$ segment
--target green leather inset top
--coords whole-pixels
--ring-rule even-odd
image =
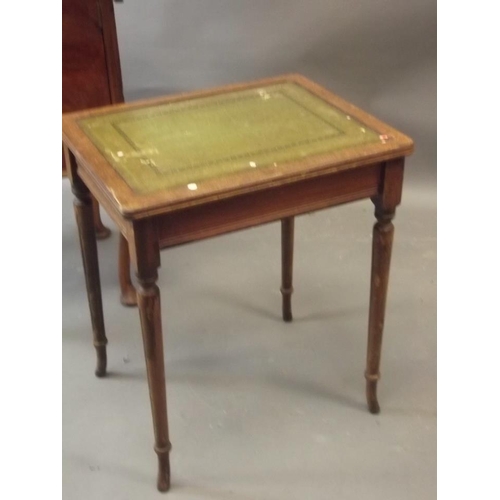
[[[273,168],[273,166],[315,155],[380,141],[378,134],[295,83],[284,83],[199,98],[101,115],[80,120],[79,126],[134,191],[144,194],[221,177],[247,169]]]

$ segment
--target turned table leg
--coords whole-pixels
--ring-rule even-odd
[[[158,469],[157,486],[160,491],[167,491],[170,486],[170,472],[169,455],[170,447],[167,416],[166,391],[161,316],[160,293],[156,284],[157,276],[155,271],[154,275],[138,274],[139,285],[137,292],[146,360],[151,406],[152,410],[155,439],[154,449],[158,456]]]
[[[291,298],[293,291],[292,281],[293,277],[293,257],[294,235],[294,217],[289,217],[281,220],[281,237],[282,259],[282,283],[281,287],[282,299],[282,310],[283,320],[287,322],[292,321]]]
[[[107,362],[106,349],[107,341],[105,333],[99,271],[96,237],[94,224],[93,201],[88,189],[82,181],[74,174],[72,181],[72,190],[75,196],[74,204],[74,208],[78,229],[85,276],[87,292],[90,310],[93,333],[93,341],[97,355],[97,366],[95,372],[96,376],[101,377],[105,375]]]
[[[367,362],[365,375],[366,381],[366,395],[370,413],[379,413],[380,408],[377,398],[377,384],[380,377],[379,372],[384,321],[392,245],[393,241],[394,227],[391,221],[394,216],[394,211],[384,211],[376,209],[375,213],[377,220],[373,228],[371,284],[369,317]]]
[[[158,490],[163,492],[168,490],[170,486],[170,472],[169,453],[171,448],[168,427],[166,389],[161,314],[160,292],[156,283],[158,278],[157,270],[160,264],[159,248],[155,236],[155,232],[149,221],[135,223],[134,234],[129,243],[138,282],[137,295],[146,363],[155,440],[154,449],[158,457],[158,465],[157,486]]]
[[[99,204],[96,199],[92,195],[93,207],[93,213],[95,229],[96,234],[96,238],[100,240],[105,239],[109,237],[111,233],[110,229],[106,227],[103,223],[101,218]]]
[[[365,376],[366,380],[366,394],[368,406],[371,413],[379,413],[380,407],[377,398],[377,385],[380,378],[380,362],[386,303],[394,228],[392,221],[394,217],[396,208],[401,202],[404,168],[404,158],[396,158],[385,163],[381,174],[379,192],[372,200],[375,206],[375,216],[377,220],[373,228],[371,281],[368,332],[368,346]]]
[[[134,286],[132,283],[130,273],[130,258],[128,242],[124,236],[120,233],[119,254],[119,264],[118,269],[121,294],[120,299],[121,303],[125,306],[137,306],[137,294]]]

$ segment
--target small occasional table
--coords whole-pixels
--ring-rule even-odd
[[[132,264],[138,280],[137,299],[139,307],[153,419],[155,446],[159,464],[157,486],[161,492],[170,487],[169,440],[160,297],[157,281],[161,249],[274,221],[281,220],[283,320],[292,321],[291,307],[294,216],[366,198],[374,202],[376,222],[373,229],[372,263],[366,372],[366,393],[369,410],[373,413],[379,412],[376,390],[378,381],[383,327],[394,228],[391,221],[401,200],[404,160],[414,150],[411,139],[300,75],[286,76],[127,104],[121,104],[63,115],[63,138],[80,239],[97,361],[96,376],[103,377],[106,372],[106,344],[92,201],[93,195],[114,221],[127,241]]]

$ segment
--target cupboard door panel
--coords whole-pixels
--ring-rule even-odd
[[[99,6],[97,0],[62,0],[62,15],[63,22],[62,37],[62,73],[63,95],[63,112],[105,105],[111,102],[106,61],[106,55],[100,18]]]

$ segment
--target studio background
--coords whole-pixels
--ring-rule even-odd
[[[301,73],[414,138],[416,153],[407,160],[402,204],[397,214],[379,394],[382,411],[378,417],[369,414],[364,405],[364,371],[373,208],[368,200],[296,219],[294,323],[285,326],[280,320],[280,267],[279,226],[274,224],[163,252],[160,273],[172,455],[173,487],[167,498],[220,499],[435,499],[436,479],[436,296],[436,5],[434,1],[360,0],[188,0],[126,0],[115,7],[125,100],[204,88],[292,72]],[[149,402],[137,310],[120,307],[117,274],[118,232],[104,215],[114,237],[99,244],[110,370],[114,375],[103,381],[92,378],[94,358],[84,282],[68,181],[63,183],[63,303],[64,477],[65,499],[158,498],[151,472],[155,470]]]
[[[215,86],[292,72],[301,73],[405,132],[415,140],[416,152],[409,162],[406,179],[434,183],[436,164],[436,3],[429,0],[403,2],[392,0],[197,0],[182,1],[148,0],[144,2],[126,1],[115,5],[125,96],[127,100]]]

